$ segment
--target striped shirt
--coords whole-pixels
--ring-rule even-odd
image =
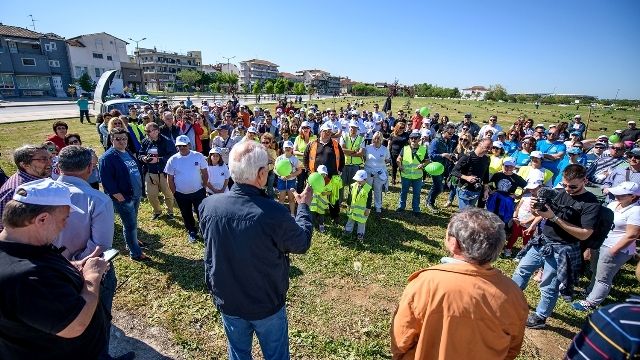
[[[25,183],[36,180],[40,179],[39,177],[33,176],[23,171],[20,170],[13,175],[4,183],[0,189],[0,230],[1,232],[4,228],[1,218],[1,214],[2,214],[6,205],[13,197],[16,188]]]
[[[601,308],[589,316],[581,331],[575,336],[564,359],[631,359],[640,357],[640,297],[633,297],[624,303],[618,304],[612,304]]]
[[[595,184],[602,185],[606,178],[606,174],[609,173],[619,166],[626,164],[626,159],[623,157],[610,157],[602,157],[592,163],[590,167],[588,168],[586,173],[588,181]]]

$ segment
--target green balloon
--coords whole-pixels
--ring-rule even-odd
[[[428,117],[430,114],[430,110],[427,106],[420,108],[419,112],[421,116],[426,117]]]
[[[281,177],[285,177],[289,176],[292,172],[293,170],[291,162],[287,159],[279,159],[275,164],[274,169],[277,175]]]
[[[434,176],[438,176],[443,174],[445,169],[443,165],[444,164],[442,164],[438,162],[430,162],[425,168],[425,170],[429,175]]]
[[[609,137],[609,142],[613,144],[613,143],[617,143],[621,141],[620,137],[619,136],[614,134]]]
[[[314,172],[309,175],[308,179],[308,183],[311,187],[314,192],[318,193],[322,192],[323,189],[325,185],[325,181],[324,178],[321,173]]]

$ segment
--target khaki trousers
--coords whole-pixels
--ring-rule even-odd
[[[164,196],[168,214],[173,214],[174,202],[173,196],[168,186],[167,176],[163,173],[157,174],[146,173],[145,177],[145,181],[147,196],[155,214],[162,214],[162,211],[159,199],[159,193],[162,192]]]

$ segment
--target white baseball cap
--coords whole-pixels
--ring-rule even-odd
[[[188,145],[190,144],[190,140],[188,136],[184,135],[181,135],[176,138],[175,146],[176,145]]]
[[[541,159],[543,158],[543,156],[542,152],[538,151],[533,151],[530,153],[530,157],[533,157]]]
[[[366,171],[364,170],[358,170],[355,174],[353,178],[353,180],[360,181],[366,180],[368,176]]]
[[[283,143],[283,148],[292,148],[294,147],[292,142],[288,140]]]
[[[350,120],[348,124],[349,127],[352,127],[359,128],[359,125],[357,121],[351,120]]]
[[[306,127],[310,128],[311,126],[310,122],[306,121],[303,121],[300,126],[302,128]]]
[[[254,126],[250,126],[247,130],[248,133],[253,133],[257,134],[258,132],[257,130]]]
[[[515,159],[511,157],[508,157],[503,160],[503,166],[515,166],[516,164]]]
[[[525,187],[523,188],[527,190],[531,189],[534,189],[540,187],[542,184],[542,180],[535,180],[533,181],[529,181]]]
[[[496,147],[498,148],[503,149],[503,143],[499,141],[494,141],[493,140],[492,147]]]
[[[23,203],[37,205],[60,206],[68,205],[72,211],[82,214],[86,213],[84,211],[71,203],[71,191],[67,186],[60,182],[55,181],[50,178],[45,178],[26,183],[19,186],[15,191],[13,196],[13,200]]]
[[[218,155],[222,154],[222,149],[219,147],[214,147],[210,149],[209,154],[220,154]]]
[[[325,123],[320,127],[320,131],[326,131],[324,130],[332,131],[333,129],[332,125],[328,123]]]
[[[328,175],[328,170],[326,166],[324,165],[319,165],[317,168],[317,172],[321,174]]]
[[[609,192],[614,195],[640,195],[640,185],[634,182],[626,181],[621,183],[614,187],[609,188]]]

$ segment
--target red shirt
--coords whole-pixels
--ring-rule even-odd
[[[66,146],[66,145],[63,138],[59,137],[57,134],[53,134],[48,137],[47,140],[53,142],[56,146],[58,152],[63,148]]]
[[[412,129],[419,130],[421,129],[423,117],[421,115],[417,114],[411,118],[412,122]]]

